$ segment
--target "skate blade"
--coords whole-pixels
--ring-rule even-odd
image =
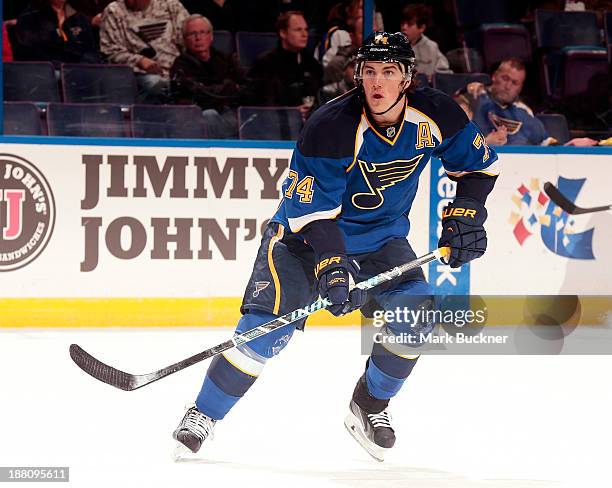
[[[175,447],[172,453],[172,458],[174,462],[181,462],[197,460],[203,460],[203,457],[197,453],[193,453],[191,450],[181,443],[175,440]]]
[[[344,424],[347,430],[350,434],[364,449],[369,454],[376,460],[380,462],[383,462],[385,458],[385,454],[391,449],[378,446],[369,440],[366,436],[357,417],[350,411],[345,418]]]

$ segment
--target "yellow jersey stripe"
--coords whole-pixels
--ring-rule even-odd
[[[273,314],[278,315],[280,306],[281,291],[280,288],[280,281],[274,264],[273,255],[273,248],[275,244],[278,240],[282,239],[284,231],[284,227],[280,225],[277,233],[271,240],[269,245],[267,254],[268,258],[268,264],[271,271],[275,287],[275,300],[274,305]]]

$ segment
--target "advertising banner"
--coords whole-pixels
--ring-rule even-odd
[[[224,325],[239,318],[238,308],[260,242],[262,228],[277,209],[292,150],[288,149],[224,147],[219,148],[2,144],[0,164],[0,326],[177,325]],[[604,205],[608,194],[602,174],[612,163],[612,156],[604,154],[518,154],[501,152],[502,173],[487,203],[489,247],[485,256],[456,271],[434,262],[425,271],[438,294],[466,295],[575,294],[603,295],[612,293],[611,267],[612,215],[608,212],[570,215],[554,204],[542,189],[549,180],[570,200],[583,207]],[[437,245],[440,211],[454,196],[456,184],[448,179],[439,160],[433,159],[430,170],[423,172],[411,214],[410,242],[419,256]],[[324,323],[359,323],[359,318],[334,319],[326,316]]]
[[[612,212],[598,212],[571,216],[550,200],[543,187],[547,181],[552,183],[570,200],[583,207],[588,207],[610,203],[607,181],[612,161],[611,155],[539,154],[501,154],[502,173],[487,203],[488,215],[486,226],[488,237],[488,250],[484,257],[471,263],[470,290],[472,294],[567,294],[612,295],[612,280],[610,272],[612,265]]]

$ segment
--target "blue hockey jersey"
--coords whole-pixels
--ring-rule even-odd
[[[507,129],[507,145],[540,145],[549,137],[543,124],[539,119],[534,116],[530,108],[519,100],[508,105],[501,105],[493,100],[487,92],[479,96],[477,109],[475,111],[473,120],[482,131],[487,134],[494,130],[499,126],[505,126]]]
[[[425,88],[409,92],[402,122],[398,129],[391,129],[381,133],[369,119],[359,98],[357,90],[353,90],[317,109],[304,126],[291,159],[289,174],[282,187],[283,199],[272,221],[280,223],[294,234],[311,222],[321,219],[336,219],[339,227],[344,236],[347,255],[374,251],[391,239],[407,236],[409,229],[409,214],[418,186],[419,177],[433,155],[440,158],[447,173],[456,179],[473,172],[485,173],[493,176],[498,174],[497,154],[487,146],[479,129],[467,119],[463,111],[450,97],[436,90]]]

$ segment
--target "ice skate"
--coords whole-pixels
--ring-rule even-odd
[[[175,461],[191,457],[198,452],[203,442],[209,437],[212,439],[213,435],[213,431],[216,421],[198,411],[195,405],[191,405],[188,409],[179,425],[173,433],[173,437],[177,442],[177,446],[174,452],[174,457]]]
[[[391,426],[389,413],[385,410],[379,413],[368,413],[362,409],[351,399],[349,407],[349,412],[345,419],[345,426],[349,432],[370,455],[379,461],[384,461],[385,455],[393,446],[396,440],[393,428]]]

